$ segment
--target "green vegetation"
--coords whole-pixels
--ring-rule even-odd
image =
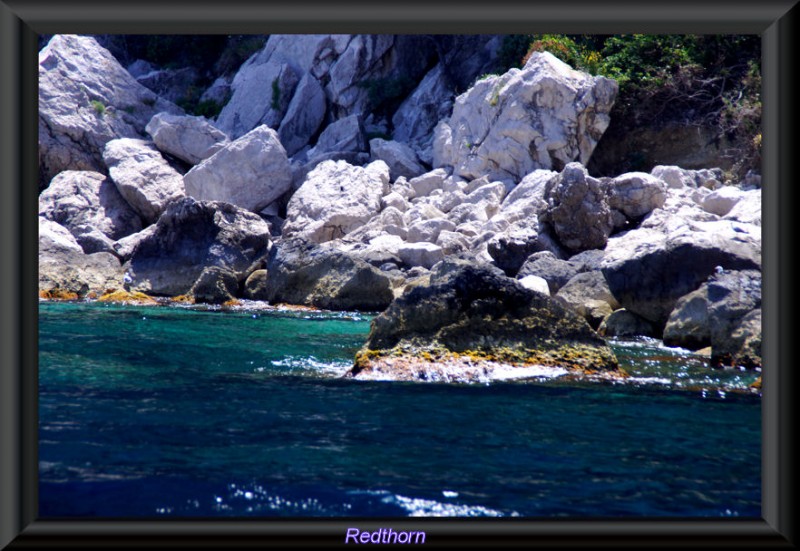
[[[742,174],[749,168],[757,167],[760,161],[761,117],[760,37],[756,35],[565,35],[545,34],[541,35],[509,35],[504,41],[499,57],[504,69],[523,66],[534,52],[547,51],[577,69],[615,79],[619,85],[619,92],[612,114],[612,120],[623,121],[625,127],[658,126],[670,121],[715,128],[719,140],[724,138],[737,145],[730,155],[736,162],[732,172]]]
[[[101,102],[97,100],[91,100],[90,103],[94,109],[97,114],[98,115],[102,117],[106,112],[106,108],[104,104]]]
[[[415,88],[417,83],[406,75],[397,77],[387,77],[375,79],[369,79],[359,83],[358,86],[366,90],[368,95],[371,110],[377,113],[387,114],[392,112],[397,109],[404,98]]]

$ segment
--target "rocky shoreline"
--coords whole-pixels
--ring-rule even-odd
[[[39,287],[42,298],[93,298],[122,301],[173,300],[227,305],[241,299],[332,310],[380,312],[350,374],[357,378],[460,381],[507,377],[509,365],[519,373],[554,370],[605,377],[625,377],[603,338],[643,335],[693,350],[710,347],[711,366],[761,366],[761,190],[758,176],[726,183],[721,169],[658,165],[651,170],[595,179],[585,167],[606,127],[618,87],[614,81],[576,71],[546,52],[534,54],[523,68],[496,75],[483,75],[491,60],[491,40],[459,53],[459,42],[428,68],[412,55],[421,38],[350,35],[273,36],[231,78],[227,102],[215,121],[189,115],[138,80],[91,37],[59,35],[39,52],[40,112]],[[401,72],[415,83],[390,115],[377,108],[366,83],[381,83]],[[468,79],[459,95],[452,74]]]

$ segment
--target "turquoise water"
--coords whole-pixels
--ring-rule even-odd
[[[207,311],[185,308],[42,302],[39,306],[40,516],[45,517],[86,516],[133,517],[254,516],[497,516],[552,517],[735,516],[760,518],[761,398],[743,391],[758,375],[750,372],[708,370],[699,357],[649,341],[613,343],[621,363],[635,376],[626,384],[584,383],[538,380],[472,385],[366,382],[341,379],[369,330],[369,317],[360,314],[262,311]]]

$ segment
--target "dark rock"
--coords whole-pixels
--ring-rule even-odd
[[[654,327],[650,322],[631,312],[624,309],[620,309],[611,313],[601,324],[598,330],[598,334],[607,337],[655,336]]]
[[[708,282],[708,309],[712,351],[711,365],[741,365],[747,367],[753,367],[761,364],[760,346],[761,342],[761,272],[749,271],[725,271],[714,275]],[[757,310],[757,314],[752,313]]]
[[[393,299],[391,280],[383,273],[363,260],[331,248],[313,245],[299,239],[286,239],[277,244],[272,250],[267,265],[268,275],[265,296],[271,303],[286,303],[333,310],[349,310],[376,311],[384,309]]]
[[[561,301],[579,315],[587,319],[594,328],[598,327],[604,317],[620,307],[619,303],[611,292],[602,272],[598,271],[579,273],[568,281],[556,294],[556,299]],[[608,305],[608,310],[596,303],[601,302]]]
[[[357,375],[376,371],[389,378],[402,379],[426,378],[426,368],[435,369],[440,362],[462,361],[467,357],[476,362],[501,362],[517,365],[557,366],[580,371],[617,369],[617,360],[605,343],[582,319],[548,297],[525,288],[517,282],[488,267],[468,265],[432,278],[430,286],[413,287],[393,302],[389,308],[374,319],[366,345],[359,353],[352,374]],[[413,366],[409,372],[402,371],[409,363]],[[409,360],[397,363],[396,358]]]
[[[204,269],[190,291],[196,302],[215,304],[222,304],[230,301],[234,299],[238,292],[238,280],[236,275],[230,271],[216,266],[212,266]]]
[[[497,266],[501,269],[510,277],[516,276],[528,257],[537,252],[544,251],[543,247],[539,240],[539,234],[534,230],[498,234],[488,241],[487,246],[488,253],[492,258]]]
[[[266,300],[266,294],[268,275],[268,271],[264,269],[260,269],[254,271],[245,281],[243,294],[244,298],[251,300]]]
[[[711,364],[717,366],[727,366],[758,367],[762,365],[761,348],[761,308],[751,311],[743,317],[739,323],[735,324],[731,333],[719,336],[712,345]]]
[[[130,261],[130,272],[135,288],[148,294],[173,296],[185,294],[190,290],[205,268],[214,266],[230,270],[240,282],[256,268],[263,267],[270,244],[269,226],[259,216],[229,204],[220,202],[203,202],[187,197],[169,205],[157,222],[155,230],[137,244]]]
[[[555,295],[568,282],[580,272],[575,262],[558,259],[550,251],[542,251],[529,256],[517,274],[517,279],[521,279],[526,276],[533,275],[543,278],[547,281],[551,295]]]

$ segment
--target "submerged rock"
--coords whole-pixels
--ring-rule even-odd
[[[615,356],[602,339],[579,317],[547,296],[527,288],[490,267],[462,265],[432,275],[430,286],[416,286],[408,290],[373,321],[368,341],[358,354],[351,375],[360,378],[383,378],[399,380],[428,380],[442,377],[446,380],[479,380],[499,364],[516,368],[539,366],[559,368],[581,373],[600,371],[621,375]]]

